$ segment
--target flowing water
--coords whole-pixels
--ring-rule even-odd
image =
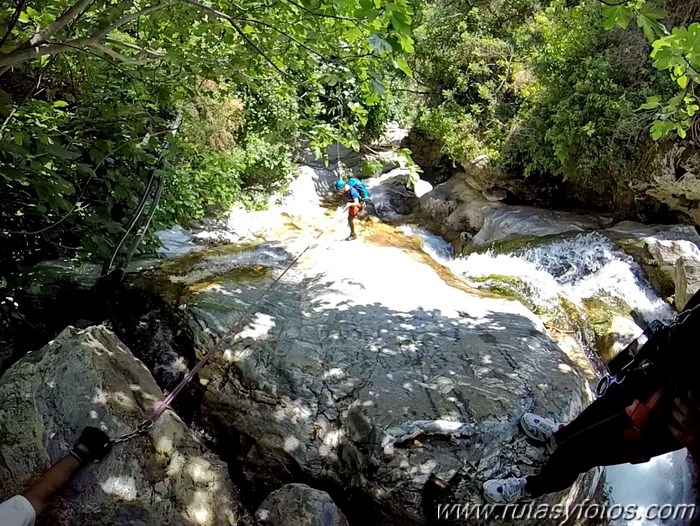
[[[421,228],[402,226],[401,230],[407,235],[421,237],[425,252],[456,275],[476,286],[482,286],[485,279],[524,284],[529,306],[547,311],[564,299],[584,311],[584,300],[597,297],[611,298],[622,301],[636,314],[635,319],[642,326],[655,319],[669,322],[675,313],[647,283],[640,268],[632,258],[623,253],[605,236],[595,232],[576,235],[560,235],[533,247],[524,247],[510,254],[475,253],[463,258],[454,258],[451,244]],[[661,456],[645,464],[617,466],[606,469],[606,480],[611,503],[638,505],[641,510],[652,504],[675,503],[693,503],[694,497],[685,450]],[[368,181],[375,210],[382,219],[393,221],[400,220],[402,216],[395,211],[392,203],[394,194],[401,189],[387,187],[384,183],[395,176],[394,171]],[[178,230],[166,236],[172,253],[183,253],[194,249],[191,238],[184,238]],[[632,526],[645,526],[655,524],[681,524],[677,521],[633,521],[620,523]],[[273,259],[284,258],[273,250]]]
[[[501,276],[515,278],[527,284],[535,304],[546,305],[560,296],[579,306],[584,299],[602,295],[622,300],[634,310],[645,324],[656,318],[669,323],[675,313],[646,282],[639,267],[633,259],[620,251],[601,233],[588,233],[550,241],[535,247],[521,250],[518,255],[475,253],[463,258],[453,259],[451,246],[442,239],[421,229],[402,227],[405,234],[418,236],[424,240],[424,250],[439,262],[468,281],[489,276]],[[646,464],[614,466],[606,469],[606,481],[611,504],[637,505],[641,512],[653,504],[678,504],[695,502],[685,449],[674,453],[656,457]],[[619,523],[634,526],[658,524],[684,524],[684,521],[630,520]]]

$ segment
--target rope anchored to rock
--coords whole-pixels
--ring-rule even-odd
[[[299,254],[295,257],[277,278],[265,289],[254,303],[249,306],[246,310],[222,337],[206,353],[188,372],[178,384],[160,403],[152,413],[133,430],[111,440],[113,444],[125,442],[147,432],[172,403],[181,391],[190,383],[205,364],[217,353],[223,350],[229,345],[231,340],[244,325],[269,293],[276,287],[281,280],[298,262],[304,254],[313,248],[315,244],[335,222],[339,214],[336,212],[328,223]]]

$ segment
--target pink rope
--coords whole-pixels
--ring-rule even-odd
[[[198,372],[211,358],[215,354],[224,348],[228,341],[232,337],[255,310],[265,297],[279,282],[284,276],[312,246],[328,229],[335,220],[335,215],[331,221],[314,239],[285,269],[263,292],[260,296],[243,314],[220,340],[217,344],[208,351],[163,400],[146,420],[144,423],[146,427],[150,427],[163,413],[171,404],[177,396],[192,380]]]

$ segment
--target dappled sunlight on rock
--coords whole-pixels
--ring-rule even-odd
[[[136,405],[133,399],[124,393],[119,391],[109,394],[109,396],[111,401],[119,405],[124,409],[128,411],[135,409]]]
[[[292,452],[301,446],[301,442],[296,438],[291,436],[289,436],[284,438],[284,449],[285,451],[290,453]]]
[[[565,374],[569,374],[573,372],[573,370],[570,365],[563,363],[562,363],[558,365],[559,372],[560,371]]]
[[[0,379],[0,396],[4,403],[0,415],[0,448],[12,471],[0,470],[0,499],[20,490],[26,481],[66,454],[84,426],[95,425],[114,437],[133,430],[163,396],[150,373],[103,325],[80,331],[66,329],[51,346],[35,352],[31,361],[20,361]],[[202,447],[179,418],[169,409],[147,434],[116,445],[104,459],[83,470],[51,508],[45,518],[47,524],[65,526],[76,524],[178,524],[173,518],[180,513],[196,524],[207,526],[222,526],[234,524],[242,517],[236,503],[237,495],[224,463]],[[17,428],[7,426],[5,411],[12,406]],[[25,400],[7,396],[6,391],[18,392],[18,386],[23,386]],[[41,380],[50,378],[55,384],[54,389],[45,389]],[[4,452],[16,451],[17,461]]]
[[[238,334],[238,338],[243,339],[247,338],[258,339],[267,336],[276,325],[273,316],[258,312],[254,314],[251,320]]]
[[[136,499],[137,495],[136,481],[133,477],[123,476],[110,476],[105,481],[100,483],[100,486],[104,492],[123,500],[132,501]]]
[[[191,478],[195,485],[202,485],[211,484],[217,480],[217,475],[212,468],[213,468],[210,462],[200,457],[195,457],[190,460],[187,466],[186,471]]]
[[[565,375],[558,366],[569,361],[545,333],[544,323],[521,303],[477,292],[445,266],[437,263],[422,249],[420,239],[406,236],[387,226],[367,220],[357,242],[338,242],[345,226],[340,222],[320,240],[318,248],[305,254],[294,269],[254,309],[245,331],[199,372],[206,385],[201,411],[206,433],[218,436],[220,450],[235,459],[236,468],[256,492],[302,476],[348,486],[369,496],[385,522],[408,523],[418,520],[421,485],[431,472],[453,474],[485,460],[489,472],[514,464],[532,466],[526,443],[516,440],[518,415],[533,409],[566,421],[587,403],[585,378],[572,363]],[[272,264],[267,274],[241,279],[235,274],[211,274],[182,298],[172,298],[150,288],[150,293],[164,298],[184,319],[195,343],[203,347],[217,342],[281,272]],[[190,256],[188,269],[209,269],[207,253]],[[279,242],[290,254],[305,247],[302,237]],[[216,254],[212,260],[214,268],[223,260]]]

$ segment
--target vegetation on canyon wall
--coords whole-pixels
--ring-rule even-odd
[[[164,179],[163,196],[154,218],[159,223],[186,222],[225,209],[237,201],[256,207],[270,191],[281,188],[294,170],[294,157],[303,140],[318,154],[336,140],[357,149],[361,141],[378,137],[387,121],[395,118],[436,140],[455,165],[482,158],[495,168],[555,182],[571,180],[600,193],[638,176],[643,157],[657,141],[690,141],[695,135],[700,42],[699,3],[626,0],[604,4],[591,0],[456,0],[450,1],[362,0],[13,0],[0,11],[0,264],[11,267],[49,256],[103,257],[124,231],[154,172]],[[176,137],[171,128],[179,114],[184,118]],[[168,141],[167,163],[159,162]]]

